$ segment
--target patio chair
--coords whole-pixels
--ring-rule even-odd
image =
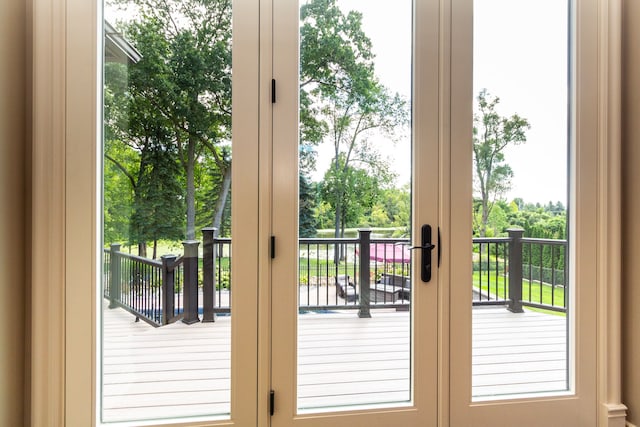
[[[338,296],[344,299],[349,302],[357,300],[357,293],[355,285],[351,280],[349,275],[339,275],[335,276],[336,292]]]

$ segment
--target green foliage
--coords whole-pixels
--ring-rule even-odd
[[[508,235],[507,228],[519,228],[524,230],[524,237],[557,240],[567,240],[567,219],[563,204],[559,202],[545,205],[525,203],[522,199],[516,199],[511,203],[500,201],[495,203],[486,228],[488,237],[504,237]],[[564,271],[566,263],[566,248],[561,245],[523,243],[523,275],[533,280],[543,279],[547,283],[561,284],[565,282]],[[493,257],[490,263],[492,269],[495,265],[494,261],[498,262],[502,270],[502,263],[507,255],[503,253],[499,253],[501,245],[487,245],[482,255],[485,270],[487,256]],[[478,220],[479,212],[474,210],[474,227],[478,226]],[[479,245],[474,245],[474,253],[479,254]],[[479,269],[478,261],[474,261],[474,271]],[[475,209],[480,205],[480,201],[474,200]],[[475,227],[473,235],[478,235],[479,231]]]
[[[314,211],[316,206],[316,195],[315,188],[303,174],[299,174],[299,237],[316,237],[316,219],[314,215]]]
[[[405,237],[409,235],[411,203],[409,186],[407,185],[402,188],[392,188],[382,189],[375,204],[371,209],[369,216],[362,219],[360,222],[365,223],[373,227],[395,227],[401,230],[393,235],[396,237]]]
[[[343,14],[335,0],[312,0],[301,7],[301,70],[300,74],[301,100],[301,170],[312,165],[313,146],[321,142],[332,145],[333,159],[321,189],[322,201],[330,206],[334,216],[335,236],[342,235],[345,227],[360,225],[359,221],[373,206],[381,190],[395,178],[387,164],[367,139],[373,132],[385,134],[391,142],[400,129],[408,123],[408,110],[405,101],[397,94],[390,94],[375,76],[371,41],[362,30],[362,13],[351,11]]]
[[[125,143],[162,132],[165,146],[170,146],[183,171],[186,212],[186,238],[195,238],[196,220],[196,199],[215,192],[216,205],[205,208],[217,210],[214,214],[209,213],[209,224],[220,227],[229,193],[227,184],[230,177],[230,155],[224,153],[224,147],[230,136],[231,110],[231,2],[222,0],[174,0],[164,1],[142,0],[114,0],[115,4],[136,5],[138,13],[134,19],[121,25],[126,37],[141,53],[142,59],[129,67],[126,108],[119,106],[121,116],[125,110],[129,120],[120,123],[121,140]],[[202,175],[206,172],[212,174],[209,179]],[[208,187],[195,187],[197,182]],[[136,148],[143,151],[139,141]],[[215,172],[210,166],[215,163]]]
[[[103,205],[104,203],[103,216],[104,244],[129,242],[129,225],[132,209],[134,193],[133,188],[129,179],[113,162],[108,161],[104,163]],[[138,154],[130,148],[122,144],[108,144],[105,148],[108,155],[118,158],[123,166],[128,170],[136,171]],[[115,151],[121,151],[116,154]]]
[[[478,112],[474,114],[473,123],[473,154],[475,183],[480,197],[480,220],[478,226],[479,236],[487,236],[487,225],[495,200],[511,188],[512,168],[505,162],[504,149],[510,145],[516,145],[526,142],[526,131],[530,126],[527,120],[515,114],[510,117],[504,117],[498,114],[496,108],[500,101],[498,97],[491,97],[484,88],[478,95]]]
[[[360,226],[358,222],[366,212],[370,211],[378,199],[384,183],[379,176],[372,175],[366,170],[354,167],[344,167],[345,158],[341,153],[338,158],[336,167],[331,167],[326,173],[323,181],[320,186],[320,193],[323,200],[330,206],[335,218],[338,222],[334,223],[337,235],[339,229],[342,233],[346,227]]]
[[[156,242],[160,239],[175,240],[181,239],[184,234],[184,200],[179,166],[176,162],[176,154],[166,147],[148,144],[145,148],[143,155],[130,223],[130,237],[132,242]]]

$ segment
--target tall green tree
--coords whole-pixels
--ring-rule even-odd
[[[180,179],[181,175],[180,167],[171,146],[167,147],[160,145],[154,147],[149,145],[143,154],[144,158],[141,163],[142,167],[140,171],[130,224],[131,230],[130,235],[132,240],[138,242],[153,242],[153,247],[152,259],[157,259],[157,244],[159,239],[178,240],[183,237],[184,223],[184,206],[183,185]]]
[[[504,154],[505,148],[511,145],[517,145],[526,142],[526,132],[530,127],[527,120],[515,114],[509,117],[501,116],[496,109],[501,99],[488,94],[484,88],[477,97],[477,110],[473,118],[473,158],[476,189],[479,193],[480,207],[480,217],[479,232],[480,236],[486,236],[489,219],[494,202],[507,191],[511,188],[511,180],[513,176],[512,168],[507,164]]]
[[[204,156],[211,156],[224,180],[218,189],[218,203],[212,216],[213,225],[219,227],[229,190],[231,171],[230,157],[225,155],[221,146],[230,139],[231,104],[231,0],[169,0],[165,1],[143,0],[117,0],[116,3],[128,4],[132,3],[137,6],[139,19],[126,23],[125,34],[141,53],[142,59],[131,67],[129,88],[133,97],[144,101],[144,107],[154,110],[163,116],[170,130],[172,142],[185,175],[186,187],[186,239],[195,239],[196,210],[195,206],[196,194],[195,178],[200,159]]]
[[[316,206],[316,188],[305,175],[301,174],[299,176],[299,237],[316,237],[316,219],[314,214]]]
[[[147,241],[154,241],[154,258],[158,239],[173,239],[184,235],[184,213],[177,208],[183,205],[180,201],[184,199],[180,172],[175,169],[175,158],[166,120],[153,109],[145,108],[145,99],[132,97],[129,90],[128,68],[125,64],[110,63],[105,66],[105,141],[104,156],[107,161],[105,167],[105,229],[109,231],[105,238],[137,244],[139,256],[147,256]],[[110,230],[115,225],[120,230],[117,235]],[[124,179],[128,184],[126,192],[122,186]]]
[[[387,162],[380,156],[369,139],[373,134],[384,135],[392,142],[398,130],[408,123],[408,112],[405,101],[397,94],[390,94],[375,76],[371,41],[362,30],[362,14],[354,11],[343,13],[334,0],[313,0],[301,8],[301,107],[301,140],[303,145],[322,142],[332,145],[333,157],[330,169],[325,175],[324,198],[333,208],[335,237],[343,236],[345,226],[352,218],[358,203],[362,203],[363,193],[349,193],[354,185],[372,182],[363,176],[371,177],[380,185],[393,180]],[[358,194],[359,200],[355,203],[351,200],[354,194]]]
[[[338,223],[339,237],[344,237],[345,228],[360,225],[356,222],[368,211],[372,208],[379,199],[384,183],[380,181],[378,176],[370,174],[367,170],[354,167],[348,168],[338,167],[340,168],[329,168],[325,174],[321,187],[322,198],[333,208],[334,212],[339,209],[341,211],[340,222]],[[340,167],[344,161],[344,156],[339,155]]]

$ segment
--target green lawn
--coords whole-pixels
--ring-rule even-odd
[[[553,287],[548,284],[523,280],[523,284],[522,295],[523,301],[528,301],[539,304],[559,306],[564,306],[564,287]],[[488,292],[494,298],[496,294],[501,298],[508,297],[508,291],[506,282],[506,278],[502,275],[497,275],[493,274],[489,277],[488,273],[473,272],[473,287],[484,292]]]

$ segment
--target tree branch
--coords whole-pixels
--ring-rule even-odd
[[[135,179],[131,173],[119,162],[109,155],[110,154],[105,153],[104,155],[106,159],[110,160],[117,168],[121,170],[131,183],[133,189],[136,189],[137,185]]]

